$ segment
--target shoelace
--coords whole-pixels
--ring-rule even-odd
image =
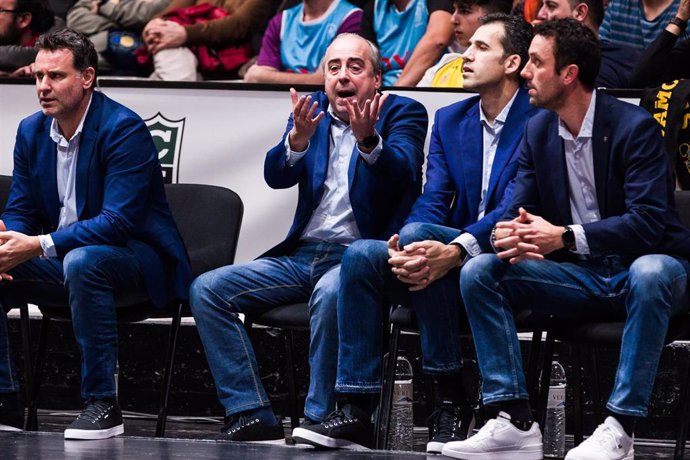
[[[603,425],[599,425],[593,434],[587,441],[591,440],[592,443],[596,443],[601,446],[614,446],[619,449],[623,447],[617,439],[616,433],[608,426],[601,424]]]
[[[350,414],[351,413],[346,413],[342,410],[336,410],[328,415],[322,423],[326,428],[330,428],[344,424],[356,422],[358,419]]]
[[[91,422],[95,422],[99,420],[107,413],[111,410],[113,406],[112,403],[101,400],[92,400],[87,404],[85,408],[78,417],[79,418]]]
[[[439,407],[427,420],[427,424],[431,424],[433,427],[433,436],[444,435],[453,436],[458,425],[459,417],[459,409],[455,407]]]
[[[251,419],[245,415],[240,415],[238,418],[230,420],[229,422],[225,424],[222,431],[227,434],[232,434],[237,432],[251,425],[255,424],[259,422],[258,418]]]

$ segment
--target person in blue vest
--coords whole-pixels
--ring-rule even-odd
[[[379,47],[382,58],[383,86],[402,86],[413,87],[417,85],[428,68],[432,67],[447,50],[448,46],[453,42],[453,30],[451,18],[454,9],[452,0],[371,0],[364,8],[364,14],[362,20],[361,35],[374,43]]]
[[[265,32],[257,62],[249,68],[244,78],[245,82],[288,84],[314,84],[319,85],[324,83],[324,74],[320,65],[327,48],[338,34],[350,32],[355,33],[359,31],[362,17],[362,10],[344,0],[306,0],[277,14],[271,19]]]
[[[380,94],[381,75],[379,54],[375,46],[358,35],[342,34],[329,46],[324,59],[325,91],[299,97],[292,89],[293,111],[282,139],[266,156],[264,175],[269,186],[278,189],[298,187],[299,197],[293,223],[285,240],[252,262],[219,268],[196,279],[191,288],[190,303],[222,404],[226,412],[226,424],[223,430],[228,440],[284,443],[283,429],[276,419],[261,382],[251,344],[238,315],[262,313],[285,304],[309,302],[311,338],[309,361],[311,370],[309,393],[305,403],[305,423],[318,423],[333,411],[337,342],[336,300],[339,288],[340,259],[348,246],[360,238],[387,238],[398,228],[421,190],[423,150],[428,125],[427,110],[418,102],[401,96]]]
[[[687,315],[690,304],[687,287],[690,270],[690,230],[681,223],[674,200],[674,188],[658,123],[644,109],[593,89],[599,68],[600,52],[595,32],[573,18],[544,22],[536,27],[529,60],[522,73],[527,81],[531,104],[547,109],[528,122],[520,155],[520,167],[516,177],[512,202],[492,232],[492,242],[497,254],[483,254],[467,262],[461,281],[461,292],[472,331],[482,377],[483,404],[496,406],[500,413],[469,439],[446,444],[441,453],[459,459],[475,458],[541,460],[543,439],[530,407],[513,314],[522,307],[541,315],[570,319],[626,321],[614,385],[606,405],[607,417],[591,436],[567,453],[566,460],[633,460],[635,422],[646,416],[668,325],[676,315]]]
[[[489,237],[491,230],[510,202],[512,180],[517,172],[519,147],[527,120],[540,111],[529,105],[527,90],[521,88],[520,72],[526,61],[533,28],[520,17],[503,14],[490,14],[469,40],[470,46],[463,55],[465,85],[479,94],[436,111],[430,144],[424,192],[416,201],[400,233],[387,241],[367,239],[355,241],[343,255],[337,311],[339,341],[336,391],[346,404],[319,425],[294,429],[293,439],[322,447],[358,449],[371,447],[374,435],[370,420],[381,388],[382,324],[391,303],[408,305],[414,308],[420,328],[423,372],[433,378],[435,387],[434,413],[430,419],[432,438],[427,445],[427,453],[439,453],[445,443],[466,438],[474,426],[474,415],[462,385],[462,364],[459,339],[462,311],[458,283],[463,263],[481,253],[490,251]]]

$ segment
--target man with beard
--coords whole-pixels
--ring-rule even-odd
[[[55,18],[47,0],[0,0],[0,75],[7,75],[22,67],[29,65],[34,61],[36,54],[34,44],[39,35],[49,30],[55,24]]]

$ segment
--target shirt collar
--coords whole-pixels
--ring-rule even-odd
[[[489,122],[480,103],[480,120],[483,125],[487,128],[491,129],[495,129],[497,123],[503,125],[505,122],[516,97],[518,91],[517,89],[511,98],[498,115],[494,120],[493,126]]]
[[[593,90],[591,100],[578,134],[577,139],[574,139],[564,122],[559,118],[559,126],[558,130],[559,136],[565,140],[576,141],[579,139],[591,138],[592,134],[596,100],[596,90]]]
[[[89,101],[85,110],[72,138],[68,140],[64,137],[60,131],[59,126],[56,119],[53,118],[50,129],[50,136],[53,141],[58,144],[67,144],[73,140],[79,139],[79,137],[83,129],[83,125],[87,114],[88,114],[93,95],[93,92],[89,97]]]
[[[332,119],[332,123],[334,124],[341,129],[345,129],[349,126],[349,122],[342,120],[334,111],[330,104],[327,110],[328,114],[330,115]]]

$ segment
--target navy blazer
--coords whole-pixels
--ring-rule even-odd
[[[646,254],[659,253],[681,256],[686,258],[690,256],[690,231],[681,224],[675,205],[673,188],[659,126],[649,113],[638,107],[598,92],[595,110],[592,142],[596,193],[601,220],[583,225],[592,256],[614,253],[635,257]],[[512,203],[503,219],[513,219],[517,214],[520,206],[556,225],[561,226],[572,224],[569,196],[567,171],[563,143],[558,133],[558,115],[549,111],[545,111],[528,121]],[[565,249],[550,255],[554,259],[573,259],[574,255]]]
[[[144,273],[147,289],[153,303],[161,307],[172,298],[187,299],[191,277],[191,270],[184,246],[173,219],[165,196],[160,164],[155,146],[146,126],[140,117],[130,110],[98,92],[94,92],[83,126],[78,154],[75,186],[78,222],[57,231],[60,209],[56,174],[57,146],[50,136],[50,129],[53,118],[38,112],[21,121],[18,129],[14,153],[13,181],[7,205],[2,218],[8,229],[30,235],[51,234],[59,259],[63,258],[71,249],[91,245],[127,246],[133,249]]]
[[[428,120],[426,109],[418,102],[408,98],[390,94],[382,107],[376,129],[383,141],[383,148],[376,162],[372,166],[362,159],[355,145],[351,153],[348,172],[349,196],[355,220],[362,238],[371,239],[387,239],[400,227],[411,206],[421,191],[424,142],[427,134]],[[287,254],[295,248],[314,211],[322,198],[328,166],[331,116],[327,113],[328,101],[325,92],[312,93],[313,100],[318,102],[320,110],[326,113],[309,142],[307,153],[293,166],[287,166],[284,143],[286,137],[294,125],[291,114],[282,140],[267,153],[264,171],[265,180],[270,187],[278,189],[299,185],[298,204],[292,225],[285,240],[267,252],[262,256],[275,256]]]
[[[525,89],[519,89],[501,132],[490,176],[484,217],[478,221],[478,209],[481,198],[483,170],[483,129],[480,119],[480,96],[472,97],[440,109],[436,112],[430,143],[424,191],[415,203],[406,223],[423,222],[453,227],[472,234],[477,240],[483,251],[491,251],[489,237],[493,227],[506,210],[510,202],[512,186],[511,182],[518,169],[519,147],[527,120],[540,111],[529,104],[529,97]]]

